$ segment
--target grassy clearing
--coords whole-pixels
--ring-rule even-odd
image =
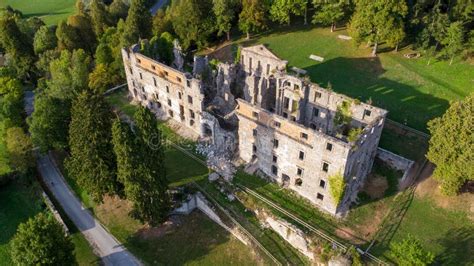
[[[370,48],[357,47],[351,42],[338,39],[336,35],[347,34],[344,30],[332,33],[326,28],[300,27],[287,29],[263,36],[251,42],[264,43],[280,57],[288,61],[290,66],[294,66],[307,70],[311,80],[325,87],[331,82],[333,90],[364,101],[371,98],[374,105],[390,110],[389,118],[425,132],[427,121],[444,113],[451,100],[461,99],[474,91],[472,82],[474,67],[465,62],[457,61],[450,67],[449,62],[433,60],[431,65],[427,67],[427,58],[413,59],[407,59],[402,56],[410,50],[404,49],[398,53],[388,52],[379,54],[376,58],[370,56]],[[324,62],[319,63],[308,58],[312,54],[324,57]]]
[[[258,260],[251,250],[206,216],[198,211],[196,211],[188,216],[177,217],[179,225],[160,233],[164,235],[160,237],[150,237],[145,239],[135,238],[131,241],[137,247],[137,251],[146,262],[150,264],[195,265],[253,265],[262,264],[262,261]]]
[[[9,5],[14,8],[19,10],[27,17],[32,17],[36,16],[41,18],[47,25],[53,25],[66,18],[74,12],[75,0],[0,0],[0,7],[5,7]]]

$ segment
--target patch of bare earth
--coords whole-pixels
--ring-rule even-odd
[[[336,229],[335,234],[339,237],[346,240],[349,240],[351,243],[359,245],[366,243],[366,240],[360,238],[356,236],[358,235],[355,231],[348,227],[340,227]]]
[[[432,200],[436,205],[442,208],[457,211],[467,212],[469,218],[474,221],[474,194],[468,192],[462,193],[456,196],[446,196],[441,193],[438,182],[431,176],[419,182],[416,191],[416,196],[422,198],[428,198]]]
[[[373,174],[373,175],[369,177],[363,189],[363,191],[367,193],[370,197],[372,199],[379,199],[383,197],[387,188],[388,188],[388,183],[385,177],[379,175]]]

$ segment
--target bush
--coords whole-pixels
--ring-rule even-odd
[[[343,176],[340,172],[330,177],[329,178],[330,193],[336,204],[339,204],[342,199],[343,198],[346,185]]]
[[[391,244],[390,248],[393,259],[400,265],[427,265],[431,264],[434,260],[434,256],[431,252],[425,251],[420,241],[414,237],[409,234],[404,240]]]

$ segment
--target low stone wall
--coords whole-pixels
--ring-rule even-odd
[[[377,158],[384,162],[395,169],[403,172],[404,173],[402,178],[400,182],[404,181],[414,164],[414,161],[410,160],[399,155],[393,153],[387,150],[383,149],[379,147],[377,151]]]
[[[283,220],[271,217],[272,216],[267,216],[265,220],[266,224],[267,224],[279,235],[292,246],[303,254],[311,260],[314,260],[314,255],[310,247],[311,241],[307,240],[305,234],[301,230],[297,228],[293,225]]]
[[[61,224],[64,230],[66,235],[69,235],[69,231],[68,228],[61,217],[59,213],[56,209],[54,205],[46,193],[43,190],[42,195],[43,199],[45,203],[53,214],[53,215],[57,221]]]
[[[244,236],[243,237],[237,228],[232,228],[226,225],[221,219],[217,213],[213,210],[211,206],[202,194],[198,192],[197,194],[191,195],[190,199],[182,204],[180,207],[175,209],[172,213],[175,214],[180,214],[187,215],[193,211],[193,210],[198,209],[204,213],[208,217],[234,236],[245,245],[249,245],[249,243]]]

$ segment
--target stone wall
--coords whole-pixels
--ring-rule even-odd
[[[403,172],[404,173],[402,178],[401,181],[405,180],[405,179],[414,165],[414,161],[408,159],[381,148],[378,148],[376,157],[390,166],[395,169]]]

